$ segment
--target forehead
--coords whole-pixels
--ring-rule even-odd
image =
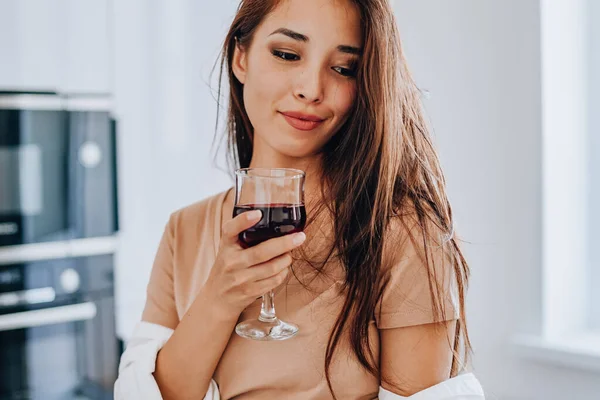
[[[341,44],[361,47],[362,39],[359,10],[350,0],[282,0],[279,4],[264,20],[259,29],[262,35],[267,36],[276,29],[283,27],[307,35],[311,43],[330,43],[336,46]]]

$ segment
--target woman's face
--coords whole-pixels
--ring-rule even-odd
[[[256,30],[249,48],[236,47],[233,63],[233,73],[244,86],[243,95],[247,113],[254,129],[254,146],[268,146],[272,151],[288,157],[307,157],[318,153],[344,122],[356,96],[355,70],[362,45],[360,18],[357,8],[348,0],[283,0],[262,22]]]

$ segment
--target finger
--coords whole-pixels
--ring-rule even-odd
[[[306,239],[306,235],[302,232],[286,235],[281,237],[268,240],[256,246],[243,251],[246,263],[248,266],[261,264],[293,250],[303,244]]]
[[[275,258],[265,263],[253,266],[245,270],[244,273],[247,274],[245,281],[250,282],[256,282],[262,280],[267,279],[278,274],[283,270],[287,269],[292,263],[293,259],[290,253],[286,253]]]
[[[286,280],[288,276],[289,272],[289,268],[286,268],[281,271],[275,275],[265,279],[258,281],[253,284],[253,289],[255,297],[261,296],[265,294],[283,284]]]
[[[237,243],[238,239],[238,235],[245,230],[250,228],[255,225],[260,220],[262,216],[262,212],[259,210],[254,210],[252,211],[244,212],[241,214],[226,222],[223,226],[223,234],[222,241],[228,244],[233,244]]]

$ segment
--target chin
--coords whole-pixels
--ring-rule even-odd
[[[316,149],[312,146],[303,145],[293,140],[286,140],[285,143],[280,142],[278,143],[272,143],[271,146],[279,153],[287,157],[296,158],[304,158],[312,156],[318,153],[318,149]]]
[[[311,149],[308,150],[304,149],[295,148],[290,146],[285,148],[277,149],[276,150],[283,155],[287,157],[294,158],[306,158],[314,155],[316,152]]]

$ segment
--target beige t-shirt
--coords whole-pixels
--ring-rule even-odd
[[[273,342],[252,341],[240,337],[233,332],[212,379],[218,383],[221,399],[332,399],[325,377],[324,368],[325,355],[328,339],[343,302],[341,266],[334,266],[331,273],[311,280],[307,291],[291,273],[288,282],[275,290],[275,304],[278,317],[299,326],[299,332],[293,339]],[[175,329],[194,299],[196,294],[205,282],[214,263],[219,245],[224,212],[232,209],[230,189],[180,210],[172,214],[159,246],[147,290],[147,298],[142,320]],[[378,329],[395,328],[434,322],[427,271],[411,246],[396,249],[402,254],[392,268],[391,279],[380,300],[381,312],[373,316],[369,329],[376,355],[380,354]],[[330,369],[332,382],[337,398],[347,400],[377,398],[379,379],[368,374],[355,358],[347,341],[341,341]],[[443,303],[447,320],[458,318],[457,293],[453,275],[447,265],[444,273],[438,274],[445,294]],[[258,299],[241,314],[239,321],[258,317],[261,301]],[[305,275],[299,272],[298,277],[305,283]],[[312,234],[307,231],[307,245]]]

